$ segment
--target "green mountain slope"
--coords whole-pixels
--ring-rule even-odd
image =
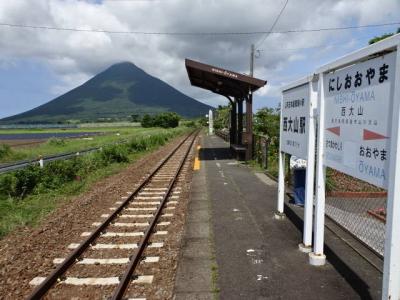
[[[37,123],[50,123],[65,122],[69,120],[96,121],[109,118],[118,119],[128,119],[131,114],[139,115],[150,114],[167,111],[175,112],[182,116],[190,118],[205,115],[211,107],[185,95],[159,79],[149,75],[132,63],[124,62],[112,66],[97,75],[82,85],[60,96],[49,102],[29,111],[0,120],[0,124]]]

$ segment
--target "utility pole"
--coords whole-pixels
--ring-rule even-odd
[[[246,102],[246,127],[247,143],[246,160],[251,160],[253,156],[253,131],[252,110],[252,103],[253,97],[252,92],[250,89],[248,98]],[[250,76],[253,77],[254,75],[254,65],[255,45],[253,44],[251,45],[250,62]]]
[[[250,76],[253,77],[254,75],[254,63],[255,49],[255,45],[253,44],[251,45],[250,62]]]

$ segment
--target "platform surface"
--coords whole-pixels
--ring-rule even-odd
[[[329,248],[328,263],[320,268],[308,265],[308,255],[299,251],[298,246],[302,238],[301,232],[288,217],[282,221],[273,219],[276,205],[277,187],[275,182],[262,174],[257,174],[248,167],[230,158],[229,145],[217,136],[203,136],[199,155],[201,172],[194,173],[194,179],[205,176],[205,184],[195,190],[196,195],[203,194],[209,201],[211,251],[216,260],[218,277],[217,282],[219,292],[215,295],[220,299],[380,299],[381,274],[367,263],[362,262],[358,254],[344,244],[340,245],[341,240],[329,237],[329,231],[326,238],[339,245]],[[347,256],[342,261],[341,256]],[[208,260],[204,262],[211,264]],[[339,252],[335,254],[337,248]]]

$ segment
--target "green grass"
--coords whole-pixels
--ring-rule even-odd
[[[144,130],[142,129],[148,130],[148,128],[141,128],[138,123],[118,123],[118,126],[114,126],[113,123],[107,124],[109,123],[87,123],[80,126],[76,128],[67,128],[63,129],[59,128],[33,128],[19,129],[21,128],[15,129],[0,129],[0,134],[19,134],[30,133],[28,134],[35,133],[55,133],[59,132],[64,133],[69,133],[90,132],[115,132],[115,133],[120,131],[124,132],[132,130]],[[129,124],[133,124],[130,127]]]
[[[101,179],[116,173],[127,167],[128,164],[133,162],[146,154],[156,150],[161,146],[154,142],[154,146],[148,146],[140,151],[132,151],[128,156],[130,162],[112,163],[98,167],[91,171],[85,172],[85,168],[81,170],[83,175],[77,180],[66,182],[55,188],[43,188],[38,187],[24,197],[11,197],[4,194],[0,194],[0,238],[5,236],[10,232],[22,226],[35,226],[46,216],[61,204],[71,200],[72,197],[88,190],[93,183]],[[178,128],[169,130],[161,130],[167,132],[174,133],[175,136],[183,134],[191,129],[185,128]],[[96,152],[85,156],[87,161],[96,162]],[[90,169],[90,165],[86,167]],[[93,156],[92,161],[90,156]]]
[[[2,157],[0,155],[0,163],[7,163],[20,160],[25,160],[36,159],[40,156],[46,156],[54,154],[70,152],[75,152],[94,147],[100,147],[107,144],[122,142],[131,138],[167,132],[167,130],[159,128],[123,127],[119,128],[113,128],[69,129],[61,132],[80,132],[85,131],[89,132],[98,131],[105,132],[105,134],[91,137],[88,139],[77,138],[71,139],[62,139],[64,142],[57,143],[52,139],[45,143],[23,147],[13,148],[10,154]],[[13,133],[27,133],[60,132],[59,128],[56,130],[54,129],[41,131],[37,129],[33,130],[9,130]]]
[[[116,173],[126,167],[126,163],[119,164],[115,163],[104,168],[97,170],[81,181],[75,181],[67,183],[58,189],[53,190],[49,190],[45,193],[30,195],[23,199],[6,198],[0,199],[0,238],[5,236],[8,233],[19,227],[28,226],[35,226],[46,216],[51,212],[59,205],[70,200],[74,196],[86,191],[90,187],[92,183]]]

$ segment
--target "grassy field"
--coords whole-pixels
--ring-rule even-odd
[[[48,129],[44,130],[36,129],[24,129],[6,130],[0,131],[1,134],[30,133],[65,132],[102,132],[105,134],[93,136],[86,138],[49,139],[47,142],[35,145],[23,146],[16,148],[12,148],[9,152],[1,154],[0,151],[0,163],[7,163],[20,160],[27,160],[36,159],[40,156],[47,156],[53,154],[71,152],[75,152],[94,147],[100,147],[104,145],[126,141],[134,137],[143,136],[165,132],[168,129],[154,128],[130,127],[108,128],[101,128],[80,128],[64,130],[56,129]]]
[[[75,132],[73,133],[80,132],[117,132],[120,130],[140,128],[140,123],[125,123],[119,122],[121,123],[91,123],[81,124],[76,128],[28,128],[20,129],[22,128],[10,129],[0,129],[0,134],[33,133],[44,133],[67,132]]]
[[[82,193],[90,187],[91,183],[116,173],[122,169],[128,164],[120,164],[116,163],[104,168],[96,171],[82,181],[75,181],[67,183],[58,189],[50,190],[45,193],[42,193],[31,195],[22,200],[7,198],[0,199],[0,239],[8,233],[21,226],[35,226],[47,215],[51,212],[59,205],[70,200],[75,195]]]
[[[72,160],[50,163],[42,169],[36,166],[31,170],[25,169],[0,176],[0,238],[19,227],[24,226],[34,226],[60,204],[70,200],[73,196],[82,193],[88,189],[92,183],[118,172],[134,161],[146,154],[156,150],[173,137],[185,134],[193,129],[185,127],[171,129],[148,129],[136,128],[119,130],[119,139],[129,139],[129,143],[105,147],[103,151],[99,151],[77,158],[76,165]],[[70,141],[63,146],[45,144],[33,149],[25,150],[24,155],[31,155],[44,152],[39,151],[55,152],[60,151],[65,152],[77,147],[87,148],[95,144],[86,144],[86,141]],[[112,137],[99,137],[99,141],[94,140],[97,146],[103,143],[115,142]],[[29,185],[33,186],[27,193],[24,189]],[[24,190],[22,194],[18,192],[18,187]]]

